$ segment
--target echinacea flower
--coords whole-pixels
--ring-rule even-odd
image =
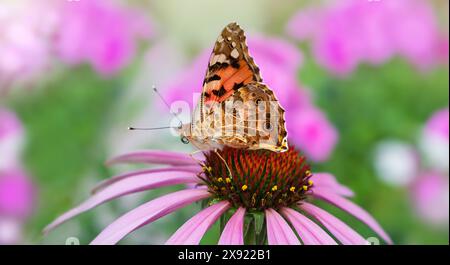
[[[226,147],[222,150],[206,152],[200,163],[185,153],[148,150],[125,154],[112,159],[109,164],[136,162],[152,164],[163,164],[168,167],[139,170],[110,178],[100,184],[89,199],[56,219],[43,231],[47,232],[77,215],[115,198],[141,191],[179,184],[196,184],[196,188],[186,188],[160,197],[143,204],[120,217],[103,230],[90,244],[115,244],[127,235],[137,229],[192,203],[202,201],[205,208],[188,220],[168,239],[167,244],[198,244],[207,230],[221,217],[232,216],[225,223],[218,244],[241,244],[248,243],[265,244],[338,244],[366,244],[364,237],[340,220],[313,203],[316,199],[332,204],[354,216],[366,224],[389,244],[393,242],[371,215],[348,199],[354,193],[346,187],[338,183],[332,175],[327,173],[312,173],[304,157],[292,148],[283,154],[263,150],[251,151]]]
[[[248,38],[249,53],[254,58],[255,62],[260,68],[263,81],[273,90],[281,104],[286,111],[285,119],[290,141],[301,149],[312,161],[323,162],[330,156],[338,140],[338,132],[321,110],[313,104],[309,91],[298,83],[297,73],[303,60],[302,53],[292,44],[281,38],[255,35]],[[167,99],[171,102],[181,100],[194,104],[192,97],[201,92],[202,83],[211,51],[210,49],[206,49],[183,71],[174,80],[165,90]]]

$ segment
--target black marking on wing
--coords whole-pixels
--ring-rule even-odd
[[[260,74],[260,70],[259,67],[256,66],[254,70],[255,74],[258,75]],[[262,83],[262,78],[261,81]]]
[[[225,88],[224,87],[223,85],[219,90],[212,90],[212,93],[216,96],[220,98],[221,97],[227,92]]]
[[[208,83],[212,81],[220,80],[221,78],[219,75],[215,74],[211,76],[207,78],[206,77],[204,83]]]
[[[209,72],[214,72],[220,69],[222,69],[227,67],[230,65],[226,62],[216,62],[215,64],[210,67]]]
[[[236,60],[231,60],[231,66],[236,69],[239,69],[240,67],[240,65],[238,61]]]
[[[235,83],[233,86],[233,90],[235,91],[242,87],[244,84],[245,83],[241,82],[239,83]]]

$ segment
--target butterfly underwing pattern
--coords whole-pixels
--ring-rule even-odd
[[[226,146],[253,150],[264,149],[276,152],[283,152],[288,150],[287,133],[285,126],[284,110],[279,103],[273,91],[264,83],[258,67],[249,53],[244,32],[237,23],[230,23],[222,31],[215,44],[209,60],[200,99],[196,107],[190,124],[184,124],[180,130],[180,135],[201,150],[220,148]]]

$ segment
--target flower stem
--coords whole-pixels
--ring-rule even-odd
[[[266,226],[265,217],[263,213],[255,212],[257,213],[249,213],[246,217],[245,227],[246,227],[245,231],[244,244],[249,245],[262,245],[266,244]]]
[[[265,245],[267,242],[267,237],[265,216],[263,212],[247,212],[244,218],[244,245]],[[220,218],[220,233],[222,233],[224,229],[226,224],[231,217],[235,213],[235,209],[231,209],[224,214]]]

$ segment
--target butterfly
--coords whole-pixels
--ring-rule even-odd
[[[191,123],[183,124],[178,131],[184,143],[191,143],[200,150],[217,149],[225,146],[253,150],[265,149],[276,152],[283,152],[288,150],[287,133],[285,126],[284,110],[279,103],[273,91],[264,83],[258,67],[249,53],[245,33],[237,23],[230,23],[224,28],[216,41],[209,60],[200,98],[191,119]]]

